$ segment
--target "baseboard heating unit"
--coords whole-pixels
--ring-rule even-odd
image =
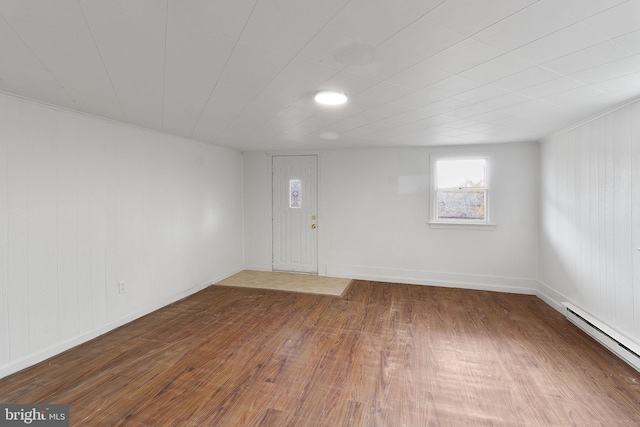
[[[640,346],[601,322],[582,310],[570,303],[565,302],[561,304],[566,308],[566,318],[574,324],[603,345],[617,355],[634,368],[640,372]]]

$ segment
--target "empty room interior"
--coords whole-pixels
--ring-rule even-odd
[[[0,405],[67,405],[70,425],[191,426],[640,426],[640,0],[60,0],[0,0]],[[290,281],[294,289],[262,285],[261,280]],[[342,286],[333,295],[322,288],[324,282]]]

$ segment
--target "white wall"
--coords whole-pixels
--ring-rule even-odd
[[[535,293],[537,284],[538,146],[533,144],[508,144],[465,147],[339,150],[320,152],[320,195],[318,220],[319,242],[319,272],[323,275],[519,292]],[[431,229],[428,224],[429,214],[429,155],[434,150],[450,152],[489,151],[494,153],[494,179],[492,183],[497,227],[493,231]],[[270,155],[261,153],[244,153],[245,213],[245,268],[271,269],[271,210]]]
[[[541,295],[553,305],[566,301],[571,302],[623,334],[640,344],[640,252],[634,248],[640,247],[640,104],[636,102],[570,130],[541,144],[541,188],[540,269]]]
[[[92,118],[0,94],[0,377],[36,362],[180,298],[241,269],[242,197],[242,158],[240,153],[197,142]],[[122,295],[117,293],[117,281],[126,281],[128,291]]]
[[[244,227],[244,268],[252,270],[271,271],[272,263],[272,244],[271,233],[272,229],[271,212],[271,191],[272,187],[271,158],[268,154],[261,152],[244,152],[243,157],[243,177],[244,217],[243,221]]]

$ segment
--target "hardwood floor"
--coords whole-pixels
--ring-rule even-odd
[[[534,296],[417,286],[354,281],[342,298],[254,289],[214,286],[33,367],[0,380],[0,403],[69,403],[73,426],[399,426],[640,426],[640,374],[601,347]]]

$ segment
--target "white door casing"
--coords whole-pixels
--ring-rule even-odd
[[[272,213],[273,259],[272,270],[277,271],[285,271],[317,274],[318,270],[318,237],[317,198],[318,188],[317,155],[305,155],[303,156],[273,156],[272,161]]]

